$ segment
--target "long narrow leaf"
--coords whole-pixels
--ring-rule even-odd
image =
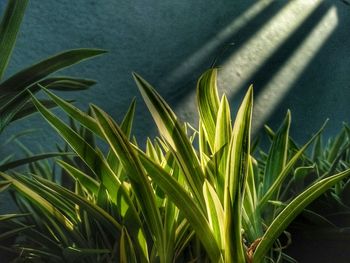
[[[74,167],[63,161],[59,160],[57,162],[70,176],[76,180],[78,180],[81,184],[84,187],[96,196],[98,195],[98,192],[100,184],[90,176],[87,175],[80,170]]]
[[[203,213],[198,203],[196,203],[187,191],[170,175],[161,167],[140,150],[139,151],[139,156],[142,163],[149,175],[156,184],[160,186],[163,190],[175,204],[187,219],[201,241],[213,263],[214,262],[219,262],[222,258],[219,246],[215,241],[215,238],[206,217]]]
[[[197,101],[199,113],[201,119],[203,123],[204,130],[207,136],[209,144],[213,154],[215,140],[217,115],[219,108],[219,104],[220,104],[217,91],[217,69],[214,68],[209,70],[202,75],[199,79],[197,85]]]
[[[232,133],[232,137],[229,148],[228,162],[225,177],[225,194],[224,198],[225,220],[225,260],[228,262],[245,262],[245,251],[243,245],[241,230],[242,224],[241,220],[242,216],[242,204],[249,166],[250,144],[250,136],[253,101],[253,90],[251,86],[248,90],[237,114]]]
[[[69,155],[73,154],[71,153],[65,153],[55,152],[53,153],[48,153],[35,155],[21,159],[17,159],[17,160],[0,165],[0,171],[4,172],[4,171],[15,168],[19,166],[31,163],[45,159],[50,158]]]
[[[288,143],[289,137],[289,130],[291,119],[290,111],[288,111],[284,121],[274,137],[268,156],[266,163],[264,174],[263,187],[263,195],[267,192],[269,188],[276,179],[285,166],[287,158]]]
[[[34,105],[31,101],[27,101],[13,116],[10,120],[10,122],[13,122],[26,117],[36,112],[37,111],[35,106]],[[40,100],[40,101],[46,108],[50,109],[56,107],[57,105],[53,102],[49,100]],[[69,100],[71,101],[67,101],[70,103],[74,102],[73,100]]]
[[[45,185],[54,192],[68,200],[78,205],[89,213],[95,218],[99,220],[105,224],[108,228],[111,231],[115,234],[118,234],[122,230],[122,226],[108,213],[98,206],[78,195],[50,181],[37,176],[34,178],[44,185]]]
[[[287,175],[288,175],[292,168],[295,163],[297,162],[304,152],[312,143],[319,135],[324,129],[327,122],[324,123],[324,124],[318,132],[292,157],[290,161],[286,164],[284,169],[283,169],[269,189],[266,193],[260,200],[258,205],[261,210],[263,207],[267,202],[278,190],[283,181]]]
[[[57,96],[53,93],[42,87],[44,91],[50,98],[53,101],[71,117],[75,120],[77,120],[81,124],[90,130],[95,134],[100,136],[103,137],[98,126],[96,122],[93,118],[70,103],[64,100]]]
[[[322,194],[328,189],[341,180],[349,176],[350,174],[350,169],[345,171],[337,174],[327,178],[321,180],[311,186],[299,195],[288,204],[271,224],[265,233],[255,251],[254,256],[254,263],[258,263],[263,262],[266,254],[272,246],[275,241],[282,233],[297,215],[302,212],[305,207]]]
[[[8,188],[11,184],[11,182],[7,181],[0,181],[0,192],[1,192]]]
[[[167,254],[164,247],[165,243],[163,235],[163,227],[159,211],[157,207],[154,193],[147,176],[144,171],[136,153],[130,145],[127,138],[120,129],[105,112],[95,106],[92,106],[93,112],[96,117],[96,120],[103,135],[116,156],[118,156],[126,171],[132,185],[134,194],[135,194],[142,209],[141,210],[144,215],[145,220],[151,231],[158,249],[159,256],[162,263]]]
[[[56,129],[59,133],[94,173],[99,177],[106,188],[107,189],[113,203],[118,204],[121,214],[124,214],[130,208],[135,220],[140,223],[136,210],[124,186],[109,167],[105,159],[98,152],[85,142],[83,138],[48,110],[33,96],[33,101],[38,110],[54,129]]]
[[[27,198],[33,201],[37,205],[42,208],[53,217],[57,219],[64,226],[70,231],[74,231],[72,223],[55,207],[46,200],[31,189],[27,186],[18,180],[16,180],[14,176],[10,176],[0,172],[0,176],[9,182],[11,182],[13,186],[14,187],[19,191],[24,194]]]
[[[120,240],[120,258],[119,262],[122,263],[137,263],[137,259],[134,248],[133,244],[127,231],[125,228],[123,228]]]
[[[155,121],[162,136],[166,139],[184,174],[187,182],[192,192],[203,211],[206,209],[203,196],[202,188],[204,181],[204,175],[201,169],[199,160],[191,144],[174,113],[167,104],[149,83],[136,74],[134,72],[134,78],[144,100]]]
[[[24,13],[28,2],[28,0],[13,0],[8,2],[3,18],[0,24],[0,80],[1,80],[9,61],[13,48],[14,48],[17,36]]]
[[[73,49],[60,53],[42,61],[19,72],[0,84],[0,91],[3,93],[8,92],[21,91],[30,85],[34,83],[39,81],[50,74],[64,68],[80,62],[80,61],[88,59],[102,54],[106,52],[106,51],[98,49]]]
[[[225,174],[227,167],[228,163],[227,163],[229,144],[231,140],[232,132],[232,128],[230,110],[229,106],[228,101],[225,95],[223,95],[220,104],[217,116],[216,124],[215,139],[214,148],[214,152],[216,160],[215,161],[217,168],[216,181],[217,179],[217,191],[220,199],[223,203],[224,198],[225,180]],[[220,155],[217,154],[220,150]],[[220,158],[216,157],[220,156]]]
[[[209,181],[205,181],[203,188],[204,195],[207,207],[209,224],[210,224],[214,235],[216,239],[217,244],[219,244],[221,249],[223,249],[224,245],[224,211],[222,205],[218,196],[215,191],[215,189],[207,182]]]

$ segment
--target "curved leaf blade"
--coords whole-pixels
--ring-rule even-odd
[[[199,79],[197,85],[197,101],[199,113],[203,126],[205,132],[207,136],[208,142],[213,154],[214,150],[216,127],[216,121],[220,103],[217,90],[217,69],[213,68],[205,72]]]
[[[142,213],[151,232],[154,237],[154,241],[157,245],[159,256],[162,262],[166,257],[167,253],[166,249],[166,240],[163,235],[163,226],[160,214],[157,206],[154,192],[149,180],[142,166],[137,154],[131,146],[127,138],[117,124],[103,111],[92,104],[93,113],[101,131],[112,150],[119,159],[127,173],[134,193],[140,205]]]
[[[285,166],[274,182],[263,197],[260,200],[258,206],[261,209],[265,206],[268,201],[278,190],[280,186],[285,178],[289,173],[293,167],[296,162],[297,162],[304,152],[321,133],[324,129],[327,122],[324,123],[324,124],[316,134],[297,152]]]
[[[216,240],[213,234],[208,221],[205,215],[202,211],[199,205],[183,187],[170,175],[161,167],[140,150],[138,150],[139,156],[142,163],[149,175],[156,184],[162,188],[162,189],[174,203],[184,215],[196,233],[206,250],[212,262],[219,262],[223,259],[218,244],[214,241]]]
[[[269,250],[272,246],[275,241],[282,233],[297,215],[302,212],[305,207],[322,194],[336,183],[350,175],[350,169],[345,171],[321,180],[317,182],[311,186],[299,195],[288,204],[275,219],[268,228],[261,240],[254,253],[254,263],[259,263],[264,261],[264,257]]]
[[[203,212],[206,209],[203,195],[202,187],[204,182],[204,177],[199,160],[194,149],[185,132],[182,128],[174,113],[169,106],[150,84],[134,72],[134,78],[144,100],[152,115],[161,134],[168,143],[185,176],[186,181],[197,201],[200,205]]]
[[[10,77],[10,78],[0,84],[0,89],[1,93],[4,93],[18,91],[23,91],[27,87],[39,81],[47,76],[52,73],[75,64],[87,59],[106,53],[106,51],[98,49],[73,49],[55,55],[46,59],[23,70]]]
[[[28,3],[28,0],[11,0],[13,1],[8,1],[8,3],[0,25],[0,58],[1,56],[0,65],[0,81],[7,66],[14,47],[19,30],[25,11],[26,7]]]
[[[238,111],[233,128],[231,141],[229,147],[229,151],[227,159],[227,166],[225,176],[224,208],[225,212],[225,260],[228,262],[245,262],[245,248],[244,250],[241,231],[242,225],[242,211],[244,191],[245,190],[249,166],[250,144],[251,121],[252,117],[253,99],[253,88],[250,86]]]

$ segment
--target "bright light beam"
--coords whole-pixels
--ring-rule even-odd
[[[183,78],[189,71],[191,71],[204,62],[208,55],[218,48],[221,44],[226,42],[228,38],[234,34],[242,28],[253,19],[267,7],[273,0],[262,0],[258,1],[246,11],[234,20],[233,22],[220,32],[202,47],[182,63],[161,82],[174,83],[178,80]]]
[[[273,17],[246,43],[230,57],[228,59],[219,73],[219,88],[230,97],[234,96],[246,81],[251,81],[251,78],[271,55],[285,42],[288,37],[296,31],[309,16],[320,4],[323,0],[294,0],[285,5],[282,10]]]
[[[255,101],[254,118],[255,122],[253,126],[253,131],[259,129],[266,121],[271,114],[278,103],[282,100],[286,93],[302,73],[303,71],[314,57],[322,46],[327,40],[338,24],[338,19],[336,9],[337,8],[331,7],[308,36],[303,42],[298,49],[296,49],[290,58],[266,86],[261,88],[263,89]]]

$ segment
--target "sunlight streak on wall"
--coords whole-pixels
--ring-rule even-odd
[[[250,79],[257,71],[262,64],[282,45],[291,34],[296,31],[309,16],[322,2],[322,0],[294,0],[285,5],[282,10],[273,17],[246,43],[229,58],[221,70],[219,76],[219,86],[230,98],[248,81],[255,81]]]
[[[265,87],[263,87],[261,92],[255,100],[255,105],[254,112],[255,118],[254,128],[255,130],[261,127],[266,121],[273,111],[273,110],[283,98],[286,93],[298,78],[317,53],[322,46],[330,36],[338,24],[338,20],[336,8],[332,6],[312,31],[303,42],[299,48],[295,50],[293,54],[290,58]]]
[[[208,54],[212,53],[214,51],[229,39],[229,38],[253,19],[260,13],[270,4],[276,0],[262,0],[258,1],[240,16],[234,19],[234,21],[216,35],[207,43],[201,48],[188,58],[182,63],[161,82],[174,83],[178,80],[183,78],[186,74],[194,69],[201,64],[208,58]]]

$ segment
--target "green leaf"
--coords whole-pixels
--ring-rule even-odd
[[[131,103],[126,113],[120,126],[121,129],[128,139],[130,139],[133,121],[135,111],[136,103],[136,99],[134,98]],[[114,155],[112,151],[109,151],[107,158],[108,163],[114,171],[118,171],[117,174],[119,178],[122,171],[122,167],[118,158]]]
[[[36,112],[36,108],[29,99],[29,95],[25,93],[25,95],[20,97],[13,101],[13,99],[20,95],[18,92],[10,92],[0,96],[2,101],[8,105],[2,107],[2,111],[4,115],[6,112],[10,112],[9,121],[12,122],[27,116],[35,112]],[[68,91],[83,90],[88,88],[97,82],[92,80],[82,79],[67,77],[50,77],[52,78],[47,78],[41,81],[37,84],[32,85],[27,89],[34,93],[38,91],[40,85],[45,88],[63,91]],[[51,101],[41,100],[42,104],[47,108],[52,108],[57,105]],[[69,99],[68,103],[72,103],[74,101]]]
[[[13,122],[26,117],[36,112],[37,112],[36,108],[32,102],[31,101],[27,101],[13,116],[14,117],[10,118],[10,122]],[[53,102],[49,100],[40,100],[40,101],[46,108],[50,109],[56,107],[57,105]],[[70,103],[74,102],[73,100],[69,100],[71,101],[67,101]]]
[[[16,219],[22,217],[28,216],[30,214],[7,214],[3,215],[0,215],[0,221],[3,221],[1,222],[8,220]],[[6,184],[10,185],[10,183],[2,181],[1,180],[0,185],[4,186],[2,185]]]
[[[55,183],[40,177],[36,176],[35,177],[36,180],[46,186],[53,192],[62,197],[63,200],[68,200],[78,205],[99,221],[103,223],[109,230],[113,232],[113,234],[117,234],[121,231],[122,227],[111,215],[101,208],[83,197],[62,187]]]
[[[229,148],[228,161],[225,177],[225,190],[224,199],[225,221],[225,260],[228,262],[245,262],[245,251],[243,247],[243,243],[241,231],[242,225],[241,219],[242,217],[242,204],[249,166],[250,144],[250,139],[251,123],[253,103],[253,90],[252,85],[248,90],[242,103],[238,111],[232,132],[232,136]]]
[[[61,77],[50,77],[40,81],[40,84],[46,88],[51,90],[66,91],[76,91],[85,90],[92,86],[92,85],[96,84],[96,81],[88,79],[76,78],[68,77],[65,76]]]
[[[130,138],[132,127],[135,112],[136,104],[136,100],[134,97],[124,117],[120,126],[121,129],[128,139],[130,139]]]
[[[126,228],[123,228],[120,240],[120,257],[119,262],[122,263],[137,263],[137,259],[132,241],[128,233]]]
[[[179,213],[178,209],[172,201],[168,198],[166,198],[164,206],[165,213],[164,216],[164,235],[166,236],[167,240],[167,245],[166,249],[167,253],[167,261],[172,261],[174,260],[175,252],[176,231]]]
[[[80,110],[76,107],[74,106],[70,103],[64,100],[57,96],[53,93],[44,88],[43,87],[44,92],[48,95],[53,102],[54,102],[62,109],[72,118],[77,121],[85,127],[92,131],[93,133],[102,137],[100,130],[95,120],[90,116],[86,113]]]
[[[289,131],[291,120],[291,115],[289,109],[286,116],[281,126],[275,135],[273,139],[271,147],[269,151],[264,173],[263,184],[263,194],[265,194],[276,179],[285,166],[287,158],[288,150]],[[274,198],[273,196],[270,198]]]
[[[258,205],[261,210],[263,207],[267,202],[278,190],[286,176],[290,173],[295,163],[297,162],[309,145],[311,145],[314,140],[319,136],[324,129],[327,122],[328,121],[326,121],[319,131],[296,153],[295,154],[285,166],[284,168],[273,183],[266,193],[260,200]]]
[[[216,180],[217,182],[217,192],[222,203],[224,199],[225,178],[225,174],[227,167],[227,162],[229,146],[232,134],[231,118],[229,105],[227,99],[225,95],[223,95],[220,104],[217,116],[216,124],[215,139],[214,147],[215,161],[217,168]]]
[[[314,184],[307,189],[291,201],[282,211],[275,219],[272,223],[268,228],[257,247],[254,253],[254,263],[259,263],[264,261],[264,257],[271,248],[276,239],[280,236],[296,216],[302,212],[304,208],[327,190],[338,182],[343,179],[350,175],[350,169],[319,181]]]
[[[161,167],[140,150],[138,150],[140,159],[144,167],[154,182],[162,188],[162,189],[180,210],[191,225],[205,248],[212,262],[219,262],[222,258],[219,246],[215,241],[216,240],[213,234],[205,215],[199,205],[187,191],[169,174]]]
[[[141,207],[141,211],[152,234],[157,247],[160,259],[162,263],[167,254],[165,250],[165,241],[163,235],[163,227],[160,214],[156,204],[154,192],[150,184],[148,177],[144,171],[137,154],[130,145],[126,136],[118,126],[108,115],[96,106],[92,106],[93,112],[100,129],[109,145],[114,153],[119,159],[127,173],[134,193]]]
[[[330,163],[334,162],[337,157],[339,152],[340,152],[342,147],[347,140],[347,138],[346,129],[343,128],[339,134],[336,137],[329,150],[327,161]]]
[[[203,186],[204,197],[206,202],[207,207],[209,224],[210,224],[211,228],[216,239],[216,243],[220,245],[220,249],[223,249],[224,245],[224,211],[222,205],[218,196],[214,189],[209,183],[206,179]]]
[[[0,89],[1,93],[11,92],[18,91],[23,91],[27,87],[39,81],[47,76],[52,73],[85,60],[102,54],[106,52],[106,51],[98,49],[73,49],[58,54],[46,59],[23,70],[17,73],[2,83],[0,85]]]
[[[317,170],[316,164],[311,165],[313,166],[301,166],[296,168],[294,172],[293,181],[294,184],[297,192],[299,192],[305,189],[306,186],[305,181],[306,177],[309,176],[308,180],[309,179],[310,181],[310,175],[312,175],[312,173],[316,173],[316,168]],[[311,178],[314,179],[318,179],[316,178]]]
[[[263,224],[261,224],[261,216],[260,211],[257,210],[258,197],[255,176],[258,172],[256,165],[256,160],[250,155],[249,162],[249,168],[245,190],[243,202],[243,221],[242,219],[243,228],[245,231],[245,237],[246,241],[251,243],[261,236],[263,232]]]
[[[2,125],[2,129],[10,122],[20,119],[37,111],[30,100],[29,102],[30,95],[25,90],[21,92],[17,91],[6,92],[6,93],[0,95],[0,105],[3,104],[0,108]],[[34,84],[26,89],[34,93],[39,91],[41,86],[53,89],[65,91],[70,91],[86,89],[96,83],[91,80],[71,78],[67,77],[53,77],[42,80],[38,83]],[[41,101],[47,108],[51,108],[57,105],[51,101],[47,101],[41,100]]]
[[[40,90],[40,83],[36,83],[48,75],[56,71],[97,55],[104,53],[104,51],[95,49],[78,49],[74,50],[70,50],[47,59],[19,72],[0,84],[0,131],[1,132],[21,109],[25,106],[31,96],[27,91],[34,93]],[[61,79],[61,81],[65,82],[66,86],[60,88],[68,90],[73,86],[72,81],[80,90],[82,85],[85,87],[91,84],[91,81],[78,79]],[[47,85],[60,81],[56,77],[49,80],[43,81],[42,84]]]
[[[201,169],[200,163],[194,149],[185,132],[176,117],[174,113],[160,95],[156,92],[152,86],[134,72],[134,78],[144,100],[152,115],[161,134],[169,145],[168,145],[175,157],[185,176],[186,181],[198,203],[201,207],[203,212],[205,211],[205,207],[202,189],[204,181],[204,175]]]
[[[15,178],[15,176],[10,176],[0,172],[0,176],[4,178],[6,181],[11,182],[11,183],[17,190],[23,194],[30,200],[35,203],[38,207],[40,207],[54,218],[58,220],[62,225],[66,227],[67,230],[74,231],[72,222],[65,216],[55,207],[44,198],[31,189],[26,185]]]
[[[74,167],[63,161],[59,160],[57,162],[70,176],[76,180],[78,180],[82,186],[88,190],[96,196],[98,195],[99,188],[100,184],[90,176],[84,173],[80,170]]]
[[[11,182],[7,181],[0,181],[0,192],[1,192],[8,188],[11,184]]]
[[[216,129],[217,114],[219,109],[220,104],[217,91],[217,69],[214,68],[207,71],[199,78],[197,85],[197,101],[199,113],[200,118],[203,124],[204,131],[205,131],[208,142],[213,154],[214,148]]]
[[[135,220],[140,222],[135,208],[126,189],[110,168],[100,152],[99,152],[94,149],[79,135],[66,124],[49,111],[33,96],[33,101],[36,106],[45,119],[50,123],[52,127],[58,131],[58,132],[72,148],[81,158],[96,176],[98,178],[100,178],[103,184],[107,189],[111,199],[114,204],[117,204],[121,214],[124,215],[129,208],[130,208]]]
[[[72,226],[76,224],[78,220],[77,221],[76,211],[74,205],[66,200],[63,199],[58,196],[54,193],[51,192],[51,189],[47,189],[41,184],[40,184],[31,178],[21,175],[19,175],[15,174],[17,175],[13,175],[17,181],[18,181],[27,187],[33,192],[40,196],[52,204],[68,218],[72,223]],[[36,210],[36,207],[33,206],[33,210]]]
[[[1,80],[7,66],[14,47],[21,23],[24,15],[28,0],[12,0],[7,2],[8,3],[0,25],[0,58],[1,56],[0,65],[0,80]]]
[[[322,135],[321,133],[316,139],[314,144],[313,147],[312,151],[312,155],[311,159],[315,162],[319,163],[319,158],[322,158],[323,154]]]
[[[66,153],[55,152],[51,153],[48,153],[35,155],[21,159],[17,159],[17,160],[0,165],[0,171],[4,172],[4,171],[15,168],[19,166],[35,162],[41,160],[49,158],[57,157],[62,156],[70,155],[73,153]]]
[[[2,241],[11,237],[15,237],[19,235],[19,233],[20,233],[28,229],[34,227],[32,226],[23,226],[21,227],[17,227],[19,228],[12,229],[8,231],[2,232],[0,235],[0,241]]]
[[[29,95],[26,89],[22,91],[20,91],[12,97],[7,101],[4,102],[0,107],[0,134],[4,129],[11,121],[16,115],[26,104],[29,99]],[[34,91],[36,92],[39,90],[37,89]],[[1,96],[0,94],[0,98],[1,100]],[[1,94],[1,89],[0,92]]]

